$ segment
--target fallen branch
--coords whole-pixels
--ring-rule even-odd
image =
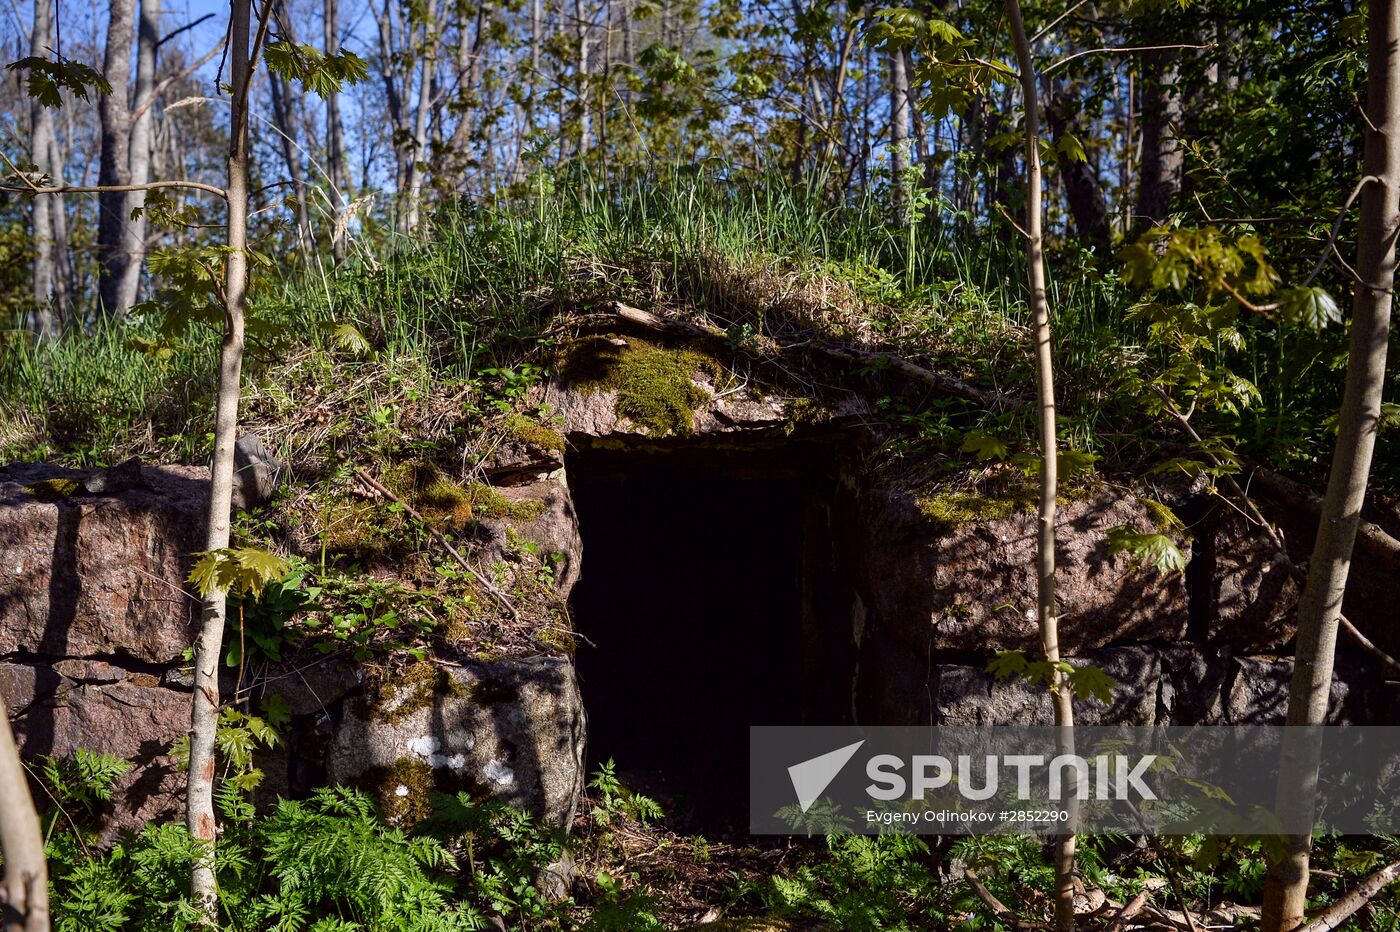
[[[1141,911],[1147,903],[1151,890],[1143,889],[1118,912],[1106,928],[1106,932],[1115,932],[1125,923]]]
[[[401,498],[363,470],[357,467],[352,470],[358,479],[375,492],[402,506],[409,515],[421,524],[438,543],[494,598],[509,612],[513,620],[519,620],[519,613],[509,598],[484,577],[454,546],[444,535],[440,532],[420,513]]]
[[[1355,913],[1362,908],[1391,884],[1400,879],[1400,861],[1396,861],[1384,867],[1367,877],[1357,886],[1341,897],[1304,927],[1300,932],[1330,932],[1339,928]]]
[[[1269,495],[1291,506],[1306,510],[1315,518],[1321,518],[1322,499],[1305,486],[1269,469],[1259,468],[1252,474]],[[1393,569],[1400,570],[1400,541],[1372,522],[1360,521],[1357,530],[1357,542],[1362,548],[1387,561]]]
[[[923,384],[942,393],[969,400],[988,408],[1002,408],[1015,407],[1017,403],[1001,393],[982,388],[958,378],[933,372],[901,357],[887,353],[866,350],[830,341],[814,341],[798,345],[784,346],[775,344],[773,348],[777,355],[787,355],[802,350],[817,352],[829,358],[865,366],[890,369],[907,380]],[[617,317],[650,330],[688,339],[727,339],[726,334],[718,329],[662,316],[615,301],[612,306]]]
[[[964,867],[964,877],[975,893],[999,921],[1006,922],[1014,928],[1024,928],[1019,918],[987,888],[973,868]]]

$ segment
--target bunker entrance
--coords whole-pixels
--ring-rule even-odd
[[[572,596],[573,621],[580,637],[576,660],[589,726],[589,770],[614,759],[625,786],[660,800],[674,826],[719,836],[747,829],[749,726],[849,722],[855,665],[852,613],[855,593],[848,533],[850,505],[840,479],[844,466],[841,448],[831,443],[786,443],[740,449],[679,441],[632,450],[583,448],[569,454],[566,465],[583,541],[582,576]]]

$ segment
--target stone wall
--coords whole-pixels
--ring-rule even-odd
[[[81,747],[117,754],[137,764],[120,786],[114,830],[181,813],[180,779],[167,750],[187,729],[189,676],[185,654],[197,605],[182,583],[202,538],[207,472],[201,468],[138,466],[84,472],[18,463],[0,470],[0,685],[26,754],[64,754]],[[697,372],[690,428],[666,443],[775,448],[794,441],[840,445],[842,502],[829,532],[840,537],[843,604],[812,615],[829,629],[820,686],[837,698],[826,705],[862,724],[1042,722],[1050,715],[1043,693],[1019,683],[994,683],[984,669],[996,650],[1036,650],[1033,516],[1017,502],[946,500],[916,494],[863,465],[869,409],[855,396],[812,417],[809,399],[717,387]],[[293,713],[287,749],[266,757],[267,793],[296,793],[329,779],[369,785],[389,811],[413,812],[431,788],[495,795],[567,826],[582,790],[586,718],[571,661],[567,656],[521,657],[488,662],[444,652],[419,664],[365,664],[311,657],[258,670],[258,691],[281,695]],[[1291,665],[1287,658],[1296,589],[1266,546],[1229,516],[1196,523],[1197,538],[1180,542],[1195,557],[1186,575],[1147,570],[1108,552],[1104,533],[1116,524],[1151,529],[1154,511],[1129,490],[1090,483],[1068,498],[1058,520],[1062,644],[1075,662],[1100,664],[1118,683],[1112,704],[1080,703],[1080,721],[1190,724],[1281,721]],[[476,522],[474,559],[512,578],[511,541],[526,538],[555,558],[554,597],[564,600],[586,566],[562,448],[603,444],[626,455],[649,456],[661,439],[620,413],[616,388],[581,388],[556,380],[536,399],[554,410],[560,427],[509,437],[477,464],[508,502],[532,505]],[[1331,717],[1337,721],[1386,721],[1393,699],[1367,664],[1343,646]],[[1359,606],[1352,616],[1364,629],[1385,620]],[[1366,580],[1367,591],[1394,587],[1389,578]],[[1200,504],[1179,496],[1183,513]]]

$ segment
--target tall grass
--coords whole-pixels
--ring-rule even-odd
[[[747,268],[761,262],[796,272],[862,281],[881,274],[881,299],[928,317],[932,325],[961,345],[964,365],[1004,383],[1020,380],[1029,367],[992,334],[1027,322],[1022,256],[1017,239],[981,229],[959,238],[934,218],[892,224],[887,204],[877,195],[837,204],[819,189],[799,187],[776,175],[736,182],[707,172],[677,169],[659,174],[613,178],[606,187],[582,169],[540,173],[515,196],[486,204],[444,203],[417,236],[395,236],[368,222],[352,255],[333,270],[329,256],[317,256],[309,267],[268,277],[255,289],[249,379],[264,378],[281,358],[326,346],[332,326],[348,322],[369,336],[381,366],[411,368],[430,381],[466,382],[485,369],[515,364],[547,337],[550,308],[652,287],[671,293],[682,291],[713,267]],[[0,456],[48,456],[85,465],[109,460],[132,448],[157,449],[176,459],[200,458],[212,382],[214,333],[200,324],[162,358],[150,354],[158,321],[137,320],[70,334],[50,346],[14,345],[0,353],[0,389],[11,408],[0,426]],[[1072,397],[1081,383],[1101,384],[1117,363],[1125,301],[1112,282],[1076,271],[1051,282],[1065,381]]]

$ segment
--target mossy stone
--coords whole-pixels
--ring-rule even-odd
[[[1036,499],[1033,489],[1028,486],[1011,494],[1000,497],[991,497],[961,492],[942,493],[919,499],[918,504],[921,513],[940,534],[950,534],[968,524],[986,521],[1005,520],[1019,511],[1026,511],[1034,507]]]
[[[448,669],[425,660],[414,664],[398,675],[381,681],[374,699],[374,705],[378,718],[391,723],[400,721],[414,713],[432,705],[438,697],[446,696],[464,698],[470,691],[450,675]]]
[[[26,492],[40,501],[51,502],[60,501],[78,493],[82,488],[82,484],[80,480],[69,478],[52,478],[38,481],[32,485],[23,488]]]
[[[533,499],[513,500],[491,486],[484,483],[472,483],[467,490],[473,508],[477,517],[491,519],[510,519],[526,521],[535,519],[544,513],[546,506],[542,501]]]
[[[565,382],[583,391],[616,391],[615,411],[654,436],[691,434],[696,410],[710,400],[709,394],[692,380],[697,371],[708,371],[716,375],[722,370],[712,356],[693,348],[668,348],[635,338],[596,336],[579,341],[569,352],[560,371]]]
[[[504,419],[503,428],[507,438],[557,453],[563,453],[566,446],[565,438],[560,432],[523,415],[511,414]]]

